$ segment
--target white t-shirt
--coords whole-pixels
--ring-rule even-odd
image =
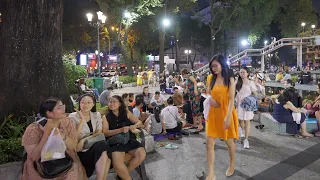
[[[154,102],[158,105],[163,105],[164,104],[164,100],[162,96],[160,95],[159,99],[157,101],[154,96],[152,98],[150,102],[150,104],[154,103]]]
[[[83,92],[84,90],[85,92],[86,88],[85,84],[81,84],[80,87]]]
[[[179,116],[178,108],[175,106],[170,105],[166,107],[161,111],[161,114],[163,117],[166,128],[167,129],[172,129],[176,127],[177,127],[177,122],[176,117],[180,117]]]
[[[136,106],[133,110],[133,114],[138,118],[140,117],[140,111]]]

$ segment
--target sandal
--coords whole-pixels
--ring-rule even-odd
[[[226,172],[226,176],[229,177],[233,175],[234,175],[235,171],[235,169],[233,169],[233,172],[230,172],[229,169],[229,167]]]
[[[295,138],[303,139],[303,136],[302,136],[298,134],[297,135],[296,133]]]
[[[169,144],[164,147],[167,149],[178,149],[178,146],[177,145]]]

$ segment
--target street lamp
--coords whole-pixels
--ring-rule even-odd
[[[97,54],[98,60],[98,76],[100,76],[101,61],[100,58],[100,27],[101,27],[105,24],[107,17],[100,11],[98,11],[97,14],[97,22],[94,23],[92,22],[93,18],[93,14],[89,13],[86,15],[88,20],[89,24],[97,28],[97,46],[98,46],[96,54]]]
[[[266,39],[264,42],[265,47],[268,43],[268,41]]]
[[[168,27],[170,24],[170,20],[166,18],[164,20],[163,18],[163,23],[164,27]]]
[[[242,46],[245,46],[249,44],[250,43],[246,40],[242,40],[241,42]]]
[[[189,65],[189,55],[191,54],[191,50],[185,50],[185,54],[187,55],[187,65]]]
[[[313,36],[314,35],[314,31],[316,26],[314,24],[312,26],[311,24],[312,31]]]
[[[128,19],[129,18],[131,18],[131,14],[127,11],[124,12],[124,17]]]
[[[303,28],[303,32],[305,32],[305,27],[306,23],[302,22],[301,25]]]

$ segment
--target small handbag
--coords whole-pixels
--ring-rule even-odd
[[[45,179],[52,179],[57,177],[61,174],[66,172],[71,168],[73,164],[73,160],[66,151],[65,154],[66,157],[61,159],[51,160],[43,162],[40,162],[40,167],[43,173],[44,174],[39,173],[40,176]],[[38,171],[37,164],[35,160],[34,162],[34,167],[36,171]]]
[[[83,149],[90,149],[92,145],[96,143],[97,142],[101,141],[105,141],[106,139],[105,140],[105,135],[102,133],[96,136],[85,140],[83,147]]]
[[[117,134],[112,136],[107,139],[107,143],[112,146],[113,145],[123,145],[127,144],[130,138],[130,132],[126,132],[128,133],[123,133]]]

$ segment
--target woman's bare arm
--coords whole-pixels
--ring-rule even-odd
[[[234,105],[235,91],[235,82],[233,77],[230,78],[229,93],[229,101],[227,115],[228,118],[231,118],[233,107],[234,109]]]

